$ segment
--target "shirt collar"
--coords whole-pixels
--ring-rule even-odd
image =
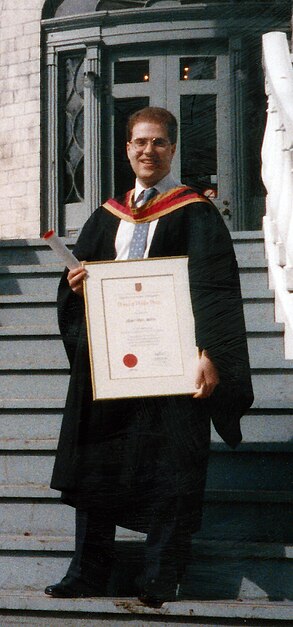
[[[159,194],[163,193],[175,187],[183,185],[180,181],[175,179],[170,171],[167,175],[154,185],[152,186],[157,190]],[[145,189],[150,189],[148,188],[144,188],[136,178],[135,187],[135,191],[134,200],[136,201],[140,193]]]

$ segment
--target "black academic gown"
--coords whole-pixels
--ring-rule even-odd
[[[67,271],[62,277],[58,293],[58,314],[61,333],[70,363],[71,374],[68,393],[51,485],[55,489],[62,491],[62,501],[81,509],[96,510],[122,526],[147,532],[152,519],[168,520],[176,515],[185,520],[185,525],[193,532],[200,527],[201,512],[209,448],[211,417],[217,431],[230,446],[235,447],[241,440],[240,419],[253,400],[238,271],[230,235],[219,213],[212,205],[205,202],[197,202],[180,208],[160,218],[150,248],[149,257],[188,255],[190,290],[195,320],[195,329],[198,348],[206,350],[219,369],[220,383],[210,398],[205,400],[193,399],[190,395],[101,401],[92,402],[92,396],[83,299],[73,293],[67,283]],[[78,259],[90,261],[114,260],[115,256],[115,239],[120,220],[102,206],[87,221],[77,242],[74,252]]]

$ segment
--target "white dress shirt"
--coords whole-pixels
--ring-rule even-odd
[[[116,252],[116,260],[124,260],[128,259],[130,244],[133,234],[135,224],[122,219],[120,222],[116,236],[115,244]],[[159,193],[163,193],[175,187],[183,185],[180,181],[176,180],[170,172],[166,176],[153,186]],[[150,247],[152,240],[158,221],[157,219],[150,222],[149,232],[148,233],[146,251],[145,249],[144,258],[148,257]],[[135,202],[141,192],[146,189],[136,180],[135,187],[134,200]],[[138,202],[137,207],[141,206]]]

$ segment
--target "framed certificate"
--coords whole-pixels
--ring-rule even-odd
[[[87,271],[87,277],[84,284],[88,338],[90,355],[93,395],[94,400],[133,397],[193,393],[195,388],[195,370],[197,354],[193,316],[190,297],[187,265],[188,257],[171,257],[109,262],[91,262],[83,264]]]

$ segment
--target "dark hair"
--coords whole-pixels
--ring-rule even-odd
[[[177,142],[177,121],[173,114],[167,110],[163,108],[159,107],[146,107],[132,114],[128,119],[126,131],[127,141],[131,141],[133,128],[137,123],[142,122],[154,122],[159,124],[165,127],[167,131],[168,137],[172,145]]]

